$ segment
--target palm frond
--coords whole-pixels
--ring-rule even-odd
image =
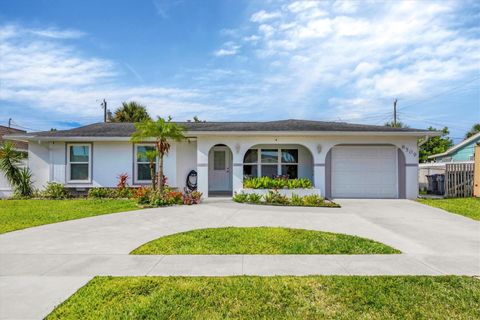
[[[19,174],[22,157],[21,153],[14,149],[13,143],[9,141],[5,141],[0,148],[0,169],[3,173],[7,179],[7,180],[12,186],[16,186],[19,182]]]

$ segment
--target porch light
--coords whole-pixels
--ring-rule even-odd
[[[240,151],[240,149],[241,147],[239,143],[236,143],[235,148],[237,155]]]
[[[317,152],[320,153],[321,153],[322,147],[319,143],[317,146]]]

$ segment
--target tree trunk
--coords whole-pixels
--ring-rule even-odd
[[[163,193],[164,187],[163,170],[163,157],[164,157],[163,153],[160,153],[159,156],[160,159],[159,164],[158,181],[157,180],[158,186],[158,190],[159,188],[160,193]]]
[[[150,166],[151,182],[151,186],[154,191],[156,189],[155,172],[155,164],[154,162],[150,162],[149,168]]]

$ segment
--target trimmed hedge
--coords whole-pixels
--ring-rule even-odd
[[[297,206],[320,207],[341,207],[336,203],[324,199],[324,198],[316,194],[308,195],[302,197],[293,193],[291,198],[283,195],[276,191],[270,191],[265,195],[261,195],[253,193],[249,194],[243,193],[237,193],[233,196],[233,200],[240,203],[261,204],[273,205],[290,206]]]
[[[295,189],[299,188],[308,189],[313,188],[313,184],[310,179],[305,178],[291,179],[281,178],[259,177],[249,178],[244,180],[243,184],[244,188],[259,189]]]

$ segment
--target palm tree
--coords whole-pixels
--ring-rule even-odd
[[[7,179],[7,180],[11,186],[17,186],[20,182],[20,167],[21,161],[23,157],[21,153],[14,149],[13,143],[9,141],[5,141],[0,149],[0,171],[2,171]]]
[[[164,188],[164,179],[163,170],[164,156],[168,154],[171,146],[169,141],[182,141],[187,138],[184,136],[185,128],[171,121],[173,119],[170,117],[166,120],[160,117],[158,117],[157,121],[148,120],[135,124],[136,131],[131,135],[131,140],[135,142],[140,142],[150,138],[154,138],[156,150],[159,158],[157,182],[159,192],[163,192]]]
[[[466,133],[465,138],[466,139],[467,139],[476,134],[480,132],[480,123],[475,123],[470,130]]]
[[[5,141],[0,148],[0,171],[3,172],[7,180],[14,190],[16,196],[25,197],[29,197],[33,194],[32,181],[32,173],[29,168],[21,168],[21,161],[24,157],[23,154],[15,149],[13,143],[10,141]]]
[[[112,120],[114,122],[139,122],[147,120],[151,120],[151,118],[147,111],[145,106],[133,101],[130,102],[123,102],[121,107],[117,108],[114,116]]]
[[[395,124],[392,120],[391,122],[387,122],[383,125],[388,127],[403,128],[409,128],[409,126],[400,121],[397,121]]]

